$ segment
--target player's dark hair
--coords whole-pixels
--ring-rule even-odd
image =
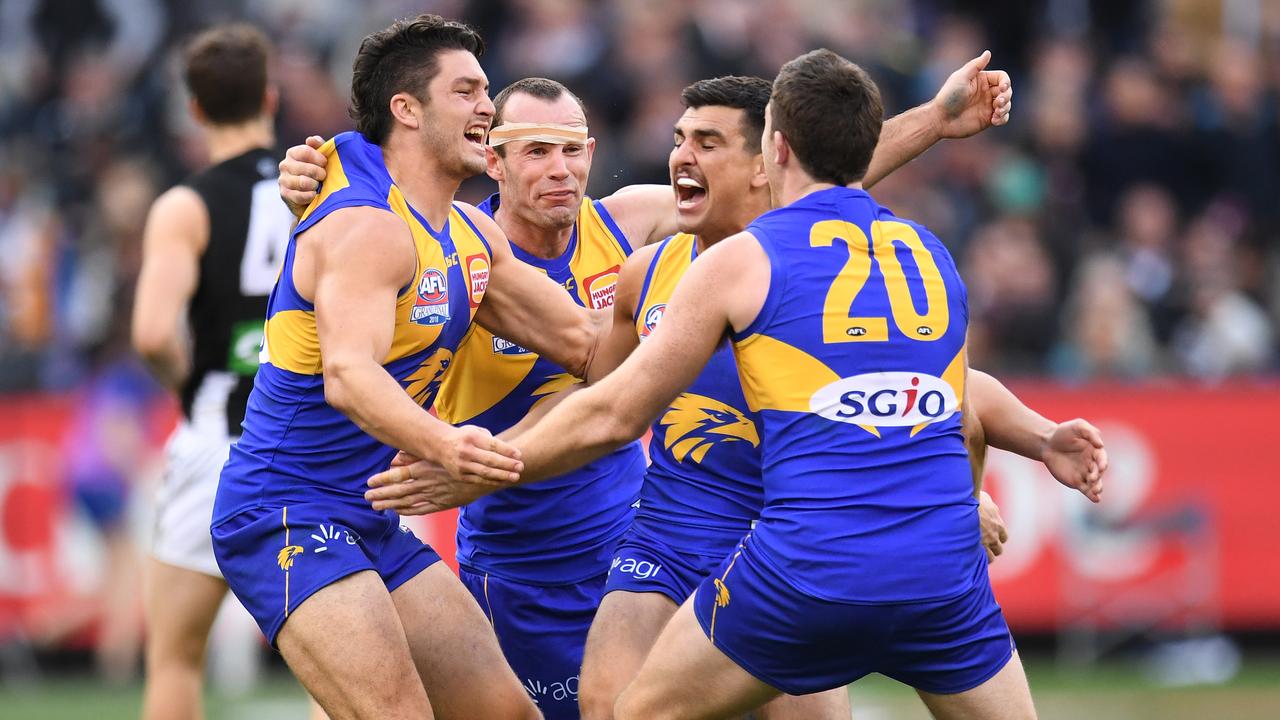
[[[234,124],[250,120],[262,112],[268,74],[268,61],[272,48],[263,33],[251,25],[241,23],[216,27],[203,32],[189,42],[184,52],[185,82],[197,105],[212,124]]]
[[[412,19],[400,19],[384,30],[372,33],[363,39],[353,64],[350,115],[355,122],[357,130],[370,142],[381,145],[386,139],[391,127],[390,99],[398,93],[405,91],[426,104],[426,88],[439,71],[438,54],[448,50],[464,50],[478,57],[483,55],[485,45],[479,34],[468,25],[431,14],[422,14]]]
[[[766,107],[769,102],[772,89],[772,84],[762,78],[745,76],[728,76],[697,81],[681,92],[681,99],[686,108],[695,109],[712,106],[720,106],[743,110],[741,131],[746,139],[746,150],[758,154],[761,150],[761,138],[764,128]]]
[[[862,68],[829,50],[819,49],[800,56],[783,66],[774,83],[771,104],[772,129],[785,136],[802,168],[818,181],[843,185],[863,179],[878,141],[883,121],[883,105],[877,86]]]
[[[586,108],[580,98],[560,82],[550,79],[538,77],[530,77],[515,81],[500,91],[493,101],[495,108],[492,126],[497,127],[503,123],[505,107],[511,97],[517,94],[523,94],[547,101],[554,101],[565,95],[571,97],[582,111],[585,118]],[[505,156],[505,146],[499,145],[493,149],[500,157]]]

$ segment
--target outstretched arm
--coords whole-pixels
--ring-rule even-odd
[[[730,327],[745,327],[758,313],[769,287],[769,260],[753,236],[743,233],[718,243],[695,262],[678,286],[656,331],[622,365],[596,384],[573,393],[530,430],[513,439],[525,466],[520,479],[529,482],[562,473],[599,457],[642,434],[663,409],[698,375]],[[414,476],[405,468],[394,468],[379,475],[388,482],[401,482]],[[457,506],[456,498],[419,505],[418,512],[431,512]],[[414,482],[440,486],[428,477]]]
[[[1054,423],[1029,408],[995,378],[983,372],[971,370],[968,376],[968,390],[987,445],[1009,451],[1044,463],[1054,477],[1065,486],[1078,490],[1093,502],[1099,502],[1108,460],[1101,434],[1094,426],[1079,418],[1062,423]]]
[[[745,232],[716,244],[693,264],[678,286],[657,329],[621,366],[591,387],[575,393],[527,433],[513,440],[525,463],[524,479],[533,480],[576,468],[643,434],[660,412],[696,378],[730,328],[747,326],[758,313],[769,287],[770,267],[768,258],[754,237]]]
[[[610,315],[608,311],[590,311],[575,303],[563,288],[545,274],[515,258],[505,235],[493,219],[472,206],[459,204],[489,241],[492,257],[489,285],[475,317],[475,322],[498,336],[527,348],[561,366],[576,377],[586,378],[598,346],[607,332]]]
[[[1008,74],[1003,71],[989,71],[985,69],[992,56],[988,50],[950,75],[933,100],[887,120],[883,126],[880,139],[863,181],[863,187],[869,188],[928,149],[940,139],[969,137],[990,127],[1007,124],[1012,106],[1012,87]]]

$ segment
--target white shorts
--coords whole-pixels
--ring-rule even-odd
[[[225,434],[201,433],[184,421],[176,429],[167,444],[164,477],[156,499],[156,512],[151,554],[160,562],[222,578],[213,553],[210,530],[213,506],[219,476],[228,457],[231,441]]]

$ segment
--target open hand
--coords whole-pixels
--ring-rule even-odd
[[[1096,427],[1082,419],[1077,418],[1058,425],[1048,438],[1043,451],[1043,462],[1055,479],[1065,486],[1079,491],[1094,503],[1099,502],[1103,487],[1103,476],[1108,466],[1108,458],[1101,434]]]

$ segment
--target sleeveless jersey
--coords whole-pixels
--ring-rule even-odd
[[[205,436],[233,436],[238,434],[257,367],[267,300],[283,260],[293,218],[279,198],[275,153],[259,147],[222,162],[188,178],[182,184],[196,191],[208,210],[209,226],[208,243],[199,261],[199,281],[188,307],[188,323],[192,337],[192,371],[180,390],[181,410],[192,427]]]
[[[739,371],[747,402],[760,416],[765,503],[752,543],[796,589],[822,599],[841,602],[884,603],[945,599],[969,590],[986,570],[970,470],[962,435],[960,406],[964,389],[964,345],[968,319],[966,292],[947,249],[925,228],[896,217],[861,190],[832,187],[760,216],[749,228],[770,259],[772,271],[768,295],[757,318],[733,339]]]
[[[455,204],[443,228],[435,231],[407,202],[386,171],[380,149],[355,132],[339,134],[320,149],[328,156],[327,179],[291,237],[282,271],[269,300],[261,363],[248,404],[242,437],[234,447],[221,477],[214,513],[214,524],[245,508],[337,498],[363,505],[368,476],[385,469],[396,452],[363,431],[325,401],[323,371],[314,306],[299,294],[292,279],[297,237],[337,209],[358,206],[381,208],[399,216],[411,231],[417,257],[413,278],[398,294],[393,341],[383,367],[419,404],[429,408],[486,288],[491,254],[486,240]]]
[[[716,548],[716,555],[723,555],[722,548],[744,536],[764,505],[760,473],[760,445],[755,414],[748,409],[729,344],[721,344],[694,382],[666,409],[652,427],[649,454],[651,462],[643,486],[635,525],[648,528],[693,553],[701,546]],[[639,301],[633,312],[638,337],[643,342],[657,325],[674,290],[697,255],[696,236],[681,233],[666,239],[656,252],[647,271]]]
[[[615,541],[629,527],[644,470],[644,455],[638,443],[631,443],[608,455],[572,472],[532,484],[505,489],[463,506],[459,517],[457,555],[460,563],[472,570],[530,584],[553,585],[574,583],[606,572]],[[474,325],[459,349],[435,406],[440,417],[451,423],[480,425],[496,435],[514,425],[544,398],[580,382],[560,366]],[[512,242],[511,249],[518,259],[541,270],[564,287],[579,305],[597,310],[612,307],[618,272],[632,249],[602,204],[584,197],[568,246],[560,257],[548,260],[531,255]],[[497,211],[499,196],[495,194],[479,207],[492,216]]]

